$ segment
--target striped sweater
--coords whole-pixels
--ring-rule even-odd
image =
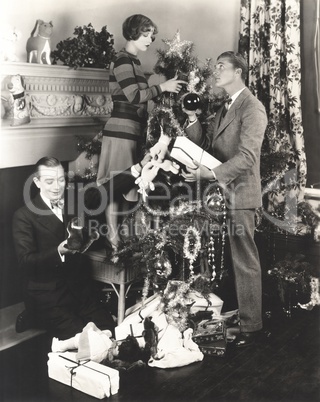
[[[113,101],[129,102],[136,105],[143,104],[150,100],[161,93],[160,86],[157,85],[149,87],[145,76],[141,68],[141,64],[139,60],[136,56],[129,53],[123,49],[118,53],[115,61],[111,66],[111,71],[109,85],[110,92],[112,96]]]
[[[129,53],[123,48],[117,55],[116,60],[111,64],[109,82],[109,88],[113,102],[113,110],[110,118],[106,124],[104,131],[105,136],[126,138],[130,139],[133,135],[136,139],[141,136],[142,127],[146,122],[147,101],[152,99],[162,92],[160,86],[156,85],[149,87],[147,80],[142,70],[140,61],[136,56]]]

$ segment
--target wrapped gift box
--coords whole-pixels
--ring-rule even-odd
[[[137,303],[125,311],[125,319],[127,319],[130,315],[130,319],[131,319],[136,316],[136,320],[140,321],[144,319],[145,317],[149,316],[157,309],[160,304],[161,299],[159,295],[158,294],[154,294],[145,300],[143,304],[142,302]]]
[[[226,353],[226,350],[227,344],[225,340],[220,340],[209,343],[207,343],[200,345],[199,344],[199,348],[204,355],[213,356],[224,357]]]
[[[213,319],[216,316],[220,316],[223,305],[223,301],[216,295],[212,293],[209,294],[207,298],[204,298],[200,293],[196,291],[192,291],[190,296],[191,300],[190,314],[192,315],[195,314],[200,311],[212,311],[212,315]]]
[[[49,378],[53,379],[94,397],[101,399],[118,393],[119,387],[119,372],[116,370],[98,363],[90,361],[77,361],[76,357],[76,353],[70,352],[66,352],[62,353],[48,353],[48,372]]]
[[[215,158],[207,152],[186,137],[184,136],[178,136],[175,141],[172,150],[170,154],[171,157],[182,163],[186,166],[192,168],[197,168],[193,161],[194,160],[210,169],[212,169],[220,165],[222,163],[217,159]]]
[[[210,343],[216,341],[222,340],[225,341],[226,339],[226,327],[223,321],[215,320],[204,320],[199,323],[197,327],[192,336],[193,341],[198,344]]]

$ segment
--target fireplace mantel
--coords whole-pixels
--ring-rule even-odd
[[[32,165],[41,157],[47,155],[55,156],[62,161],[72,161],[78,156],[77,147],[77,136],[83,136],[91,138],[98,134],[109,116],[112,109],[112,103],[109,91],[109,72],[102,69],[79,68],[75,70],[65,66],[24,63],[1,63],[1,100],[6,109],[6,113],[1,122],[0,149],[1,149],[0,168],[5,168]],[[31,122],[23,125],[13,126],[13,99],[7,87],[11,76],[19,74],[24,78],[26,100],[30,107]]]

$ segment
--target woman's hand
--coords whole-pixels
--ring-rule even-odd
[[[177,73],[174,78],[168,80],[163,83],[160,84],[160,87],[163,92],[166,92],[179,93],[181,89],[183,84],[187,85],[188,83],[185,81],[176,79],[178,78]]]
[[[159,170],[159,166],[154,166],[152,161],[149,161],[143,168],[141,174],[141,176],[137,178],[135,182],[139,187],[139,188],[138,192],[142,194],[143,201],[145,202],[147,197],[147,191],[149,190],[154,191],[155,187],[153,183],[154,178],[157,176]]]
[[[176,163],[167,159],[160,163],[159,162],[154,160],[152,163],[154,164],[154,166],[158,167],[163,170],[167,172],[171,172],[174,174],[178,174],[180,169],[180,166]]]
[[[152,147],[150,149],[150,154],[153,159],[160,163],[164,160],[166,155],[168,151],[168,147],[171,141],[170,137],[164,134],[161,134],[159,139],[157,143]]]
[[[147,163],[151,161],[152,157],[151,153],[148,151],[145,155],[143,159],[142,159],[140,163],[142,167],[143,168]]]
[[[151,185],[152,182],[157,175],[159,170],[159,166],[155,166],[152,161],[151,161],[147,163],[142,170],[141,177],[141,178],[145,184],[145,188],[147,188],[149,187],[154,189],[154,186]]]

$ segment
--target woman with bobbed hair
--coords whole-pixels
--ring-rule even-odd
[[[158,32],[157,26],[153,22],[152,20],[145,16],[140,14],[136,14],[127,18],[124,22],[122,27],[122,31],[124,38],[128,41],[133,40],[137,40],[143,33],[152,31],[153,35],[152,37],[152,41],[155,41],[155,36]]]
[[[123,22],[122,31],[126,42],[125,47],[118,52],[110,67],[109,89],[112,97],[113,108],[111,115],[104,128],[97,180],[98,186],[108,181],[116,174],[125,170],[140,161],[145,138],[144,133],[147,121],[147,102],[164,92],[178,93],[185,82],[175,77],[158,85],[149,86],[137,56],[140,51],[145,52],[154,40],[158,30],[154,22],[146,16],[140,14],[136,14],[129,17]],[[138,201],[137,189],[133,189],[121,197],[121,204],[113,199],[108,200],[108,204],[105,211],[108,230],[107,239],[112,251],[116,251],[120,240],[118,225],[118,216],[130,208],[130,203]]]

